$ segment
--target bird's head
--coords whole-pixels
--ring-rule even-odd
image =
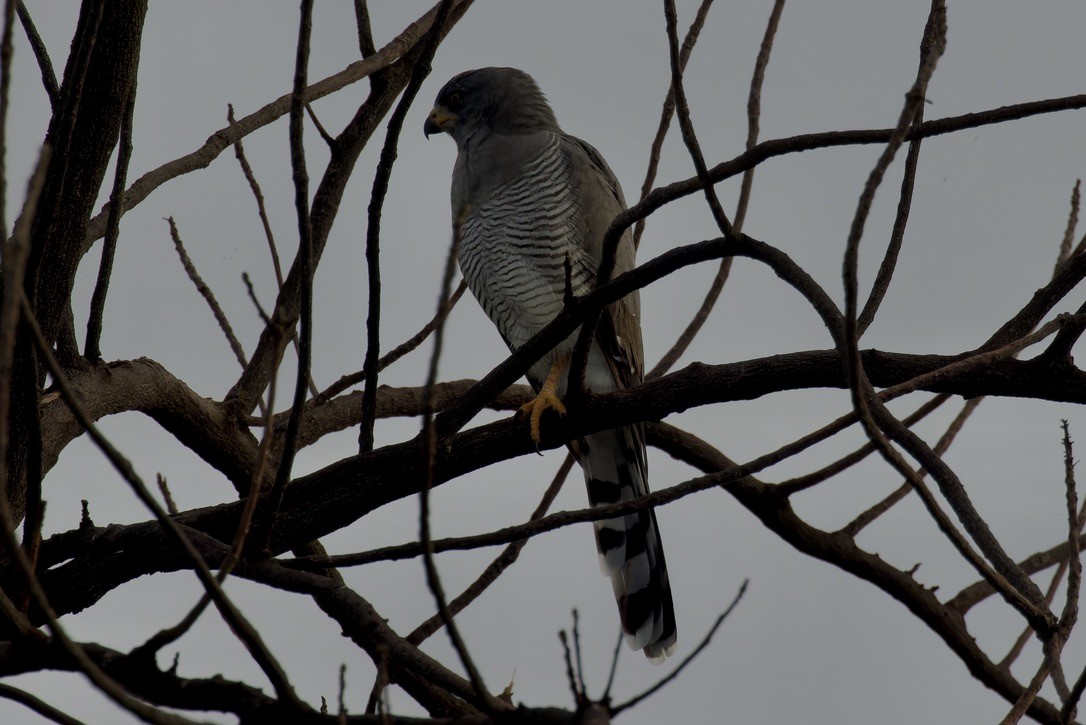
[[[459,145],[480,133],[528,133],[541,130],[558,130],[556,118],[545,97],[532,77],[523,71],[511,68],[490,67],[463,72],[451,79],[439,92],[435,104],[424,125],[424,132],[427,137],[433,133],[448,133]]]

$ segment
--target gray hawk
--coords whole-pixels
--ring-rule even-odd
[[[424,127],[425,134],[446,132],[457,142],[458,154],[452,175],[451,196],[454,233],[459,235],[458,263],[469,287],[510,348],[515,351],[562,311],[568,292],[579,297],[592,289],[606,230],[614,217],[626,208],[619,182],[599,152],[589,144],[563,132],[537,83],[521,70],[491,67],[459,73],[442,88]],[[611,578],[625,637],[632,649],[643,649],[649,660],[657,664],[676,651],[676,624],[664,554],[654,511],[649,509],[594,524],[602,572]],[[646,451],[641,424],[590,434],[569,444],[583,471],[592,506],[628,501],[648,493]],[[611,305],[599,325],[590,352],[585,379],[589,390],[601,394],[638,385],[644,376],[639,297],[636,292]],[[576,338],[573,334],[528,369],[527,378],[539,395],[521,410],[529,417],[531,436],[538,444],[540,416],[549,408],[563,415],[568,362]],[[616,275],[634,267],[634,244],[628,230],[618,245]]]

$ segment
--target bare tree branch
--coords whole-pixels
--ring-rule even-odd
[[[236,157],[256,202],[259,216],[266,238],[278,288],[283,286],[283,277],[277,247],[271,225],[266,212],[264,196],[250,164],[246,156],[242,139],[238,138],[234,143]],[[232,126],[237,124],[232,103],[228,105],[227,121]]]
[[[674,344],[646,376],[652,378],[663,374],[677,362],[704,324],[719,298],[730,271],[732,259],[728,257],[722,259],[716,275],[700,307]],[[759,130],[761,107],[761,90],[775,35],[784,6],[784,0],[775,0],[755,65],[748,98],[748,130],[746,149],[750,150],[756,144]],[[742,230],[752,190],[754,168],[744,170],[734,226],[737,233]],[[635,228],[635,238],[639,238],[638,232],[642,227],[644,220],[640,220]],[[642,199],[648,192],[648,188],[643,188]]]
[[[23,0],[18,0],[17,7],[18,16],[23,27],[41,73],[43,87],[49,99],[51,108],[56,111],[60,97],[60,93],[54,70],[46,48],[28,11]]]
[[[41,160],[0,261],[0,675],[76,672],[127,712],[149,722],[185,722],[206,712],[222,713],[243,723],[469,725],[497,722],[604,724],[682,672],[683,665],[646,694],[611,708],[618,649],[601,700],[589,698],[583,656],[593,647],[575,612],[566,660],[577,709],[514,706],[512,683],[499,694],[486,689],[490,664],[473,658],[456,626],[533,537],[564,527],[632,514],[720,488],[773,537],[896,600],[980,681],[1008,702],[1007,722],[1069,723],[1086,688],[1086,669],[1066,645],[1078,622],[1082,518],[1069,429],[1064,427],[1066,540],[1024,557],[980,515],[946,454],[959,429],[986,395],[1061,403],[1063,408],[1086,404],[1086,375],[1071,355],[1086,327],[1080,287],[1086,275],[1086,237],[1076,245],[1082,186],[1076,182],[1054,272],[1030,297],[988,305],[987,321],[963,330],[950,355],[859,348],[894,280],[917,187],[921,141],[940,134],[966,141],[964,131],[1086,106],[1086,95],[1052,98],[925,122],[925,92],[946,39],[944,2],[933,0],[912,83],[894,127],[811,133],[759,142],[762,87],[784,2],[772,2],[748,89],[746,149],[716,165],[702,150],[720,147],[689,106],[686,69],[713,0],[700,0],[681,46],[675,0],[664,1],[670,83],[640,200],[609,223],[595,290],[568,303],[551,324],[478,380],[439,380],[439,359],[452,342],[443,323],[466,286],[453,291],[452,254],[434,291],[437,314],[410,339],[382,356],[382,239],[390,252],[385,200],[406,116],[437,48],[472,4],[470,0],[442,0],[379,49],[367,0],[352,2],[359,61],[321,82],[307,83],[312,0],[303,0],[291,93],[221,128],[198,149],[126,183],[134,120],[132,90],[139,72],[146,0],[83,1],[60,85],[53,77],[49,55],[23,3],[5,0],[0,48],[0,154],[40,141],[9,138],[9,92],[41,80],[53,108]],[[196,391],[193,370],[144,358],[102,362],[101,331],[116,321],[106,300],[120,219],[162,185],[208,164],[232,143],[256,204],[276,280],[276,299],[263,308],[246,273],[242,277],[257,310],[236,337],[220,317],[242,370],[221,400]],[[668,488],[613,506],[547,513],[574,460],[568,454],[535,510],[456,537],[434,539],[429,517],[432,489],[506,461],[630,423],[644,426],[648,444],[695,470]],[[577,414],[553,422],[538,447],[514,415],[468,428],[482,410],[512,413],[532,392],[518,379],[559,340],[579,335],[578,375],[590,331],[610,304],[693,265],[709,263],[718,274],[685,332],[639,387],[575,400]],[[781,249],[742,233],[755,169],[765,162],[805,151],[873,144],[877,158],[855,208],[845,250],[843,300]],[[361,372],[330,371],[335,383],[320,393],[311,380],[314,278],[359,161],[373,174],[365,245],[370,278],[365,358]],[[708,358],[666,375],[710,314],[736,255],[777,276],[768,292],[797,296],[826,329],[824,349],[801,349],[725,364]],[[300,601],[375,666],[372,695],[365,715],[347,712],[354,683],[341,664],[316,708],[303,702],[261,635],[222,592],[230,575]],[[714,446],[671,424],[686,410],[815,388],[836,390],[823,420],[736,463]],[[224,475],[233,488],[203,507],[178,510],[160,473],[158,494],[149,489],[97,427],[105,417],[140,412],[174,442]],[[153,622],[151,637],[127,653],[70,637],[59,618],[95,605],[109,609],[141,575],[191,571],[200,583],[192,606],[175,619]],[[144,522],[116,523],[114,509],[88,496],[78,527],[42,538],[42,477],[52,469],[50,521],[75,504],[55,463],[83,435],[104,451],[135,498],[151,511]],[[979,580],[947,600],[909,569],[891,565],[927,542],[897,540],[883,558],[882,528],[867,527],[913,489],[949,541],[930,542],[980,571]],[[227,677],[185,678],[156,660],[213,605],[271,685],[266,691]],[[404,637],[334,567],[421,558],[437,613]],[[284,204],[277,187],[266,200],[241,144],[247,135],[288,114],[299,246],[286,271],[279,260],[268,210]],[[639,239],[649,216],[692,193],[701,192],[723,236],[694,244],[673,238],[668,251],[619,276],[613,273],[617,240]],[[843,528],[827,532],[807,522],[807,499],[828,493],[819,487],[877,451],[888,461],[871,485],[901,486],[872,507],[841,511]],[[357,553],[324,549],[318,538],[385,514],[389,504],[419,495],[418,536]],[[860,299],[859,254],[875,199],[900,156],[905,156],[894,221],[867,299]],[[1023,632],[1007,659],[971,632],[974,605],[996,593],[1011,606],[1008,639]],[[664,137],[675,113],[696,175],[652,189]],[[475,580],[450,602],[442,581],[449,552],[500,546]],[[332,433],[358,427],[360,454],[318,463],[304,476],[291,472],[296,450],[322,442],[314,457],[336,449]],[[434,344],[424,385],[381,372],[430,338]],[[348,122],[322,124],[338,114],[311,104],[365,77]],[[99,280],[88,303],[74,277],[84,254],[104,235]],[[275,411],[279,365],[290,341],[299,351],[293,400]],[[0,681],[0,694],[60,723],[75,719],[34,696]],[[930,415],[954,395],[964,404],[937,442],[928,443]],[[189,486],[220,483],[218,473],[185,476],[173,471],[169,482],[180,502],[196,499]],[[445,663],[418,650],[421,643],[444,625],[456,651]],[[398,717],[382,694],[396,686],[426,711],[424,717]],[[743,176],[734,221],[724,213],[716,183]],[[17,14],[38,66],[10,62]],[[1034,635],[1042,650],[1028,675],[1010,665]],[[403,427],[393,416],[419,418],[416,438],[378,447]],[[10,178],[0,167],[0,233],[8,225]],[[329,160],[310,188],[304,154],[315,149]],[[890,413],[890,401],[912,392],[930,393],[901,414]],[[858,423],[867,443],[832,450]],[[83,355],[76,344],[76,320],[88,319]],[[302,139],[306,112],[320,135]],[[1067,596],[1057,615],[1053,597],[1065,583]],[[380,150],[370,143],[381,125],[388,130]],[[248,359],[238,341],[259,336]],[[783,462],[790,478],[767,476]]]
[[[170,535],[185,553],[205,589],[212,599],[226,623],[250,653],[275,688],[280,699],[300,704],[281,667],[264,644],[256,629],[247,621],[228,599],[201,556],[175,522],[156,501],[129,463],[98,430],[84,412],[67,383],[63,371],[52,355],[44,336],[38,328],[29,309],[29,304],[24,295],[23,305],[38,347],[67,403],[88,434],[144,505],[154,514],[157,521]],[[131,702],[126,704],[126,697],[113,697],[120,703],[132,710]],[[45,605],[44,592],[36,596],[41,607]],[[32,586],[32,590],[38,591],[40,587]]]
[[[134,74],[125,93],[123,117],[121,124],[114,180],[109,203],[105,237],[96,284],[92,296],[83,357],[93,360],[101,360],[100,340],[106,299],[119,235],[120,207],[132,152],[133,119],[137,87],[137,78]],[[139,59],[137,46],[135,62]]]
[[[247,359],[234,331],[221,307],[218,303],[213,292],[200,275],[188,254],[180,237],[174,218],[169,216],[166,220],[168,224],[171,238],[185,272],[207,304],[224,335],[236,359],[243,368],[247,363]],[[87,355],[93,359],[100,359],[100,355],[93,356]]]
[[[1068,218],[1066,230],[1060,246],[1054,273],[1054,275],[1058,272],[1060,267],[1065,264],[1071,255],[1073,250],[1074,237],[1078,219],[1079,212],[1081,179],[1076,179],[1072,192],[1070,204],[1070,210]]]
[[[414,67],[423,53],[422,32],[416,36],[410,51],[400,61],[381,70],[378,79],[371,83],[371,94],[336,140],[336,150],[315,193],[311,208],[313,268],[318,263],[355,162],[372,134],[398,95],[408,84]],[[237,416],[244,415],[253,409],[271,374],[279,355],[282,330],[292,329],[300,311],[300,293],[302,282],[300,260],[296,260],[285,280],[271,317],[276,324],[265,328],[247,368],[226,397]],[[442,29],[439,39],[444,37],[471,5],[472,0],[454,0],[448,21]],[[438,8],[434,7],[434,16],[427,15],[426,32],[430,29]],[[369,59],[377,59],[379,53]]]
[[[207,167],[223,151],[236,141],[288,114],[291,102],[291,94],[287,93],[227,127],[215,131],[200,148],[146,173],[129,186],[124,195],[123,212],[130,211],[161,185],[179,176]],[[373,55],[351,64],[341,71],[313,84],[306,89],[304,97],[306,102],[311,102],[336,92],[349,85],[378,73],[403,59],[431,27],[437,8],[436,4]],[[102,209],[91,221],[87,229],[87,238],[83,252],[96,240],[104,235],[106,224],[106,210]],[[460,0],[458,6],[471,0]]]
[[[479,596],[510,566],[516,561],[522,548],[528,543],[529,539],[525,538],[510,543],[459,596],[453,599],[448,606],[450,614],[454,616],[462,611]],[[572,454],[568,453],[538,505],[529,518],[529,522],[538,520],[543,517],[561,489],[572,468],[574,461]],[[441,627],[444,622],[439,614],[435,614],[417,627],[404,639],[417,646]]]
[[[75,718],[52,706],[31,694],[23,690],[4,684],[0,682],[0,696],[22,704],[47,720],[62,725],[82,725],[82,721]]]
[[[312,289],[315,264],[313,230],[309,197],[309,181],[303,142],[304,118],[304,95],[306,89],[312,25],[313,0],[302,0],[300,14],[293,89],[290,112],[290,152],[299,243],[296,264],[300,272],[300,327],[298,351],[298,365],[293,400],[272,489],[262,504],[262,509],[256,521],[255,541],[261,551],[265,551],[287,485],[290,480],[311,364],[312,344]]]
[[[668,91],[665,96],[657,129],[650,147],[649,162],[641,189],[639,199],[643,199],[652,190],[658,169],[664,140],[674,114],[675,106],[673,83],[669,82]],[[702,0],[684,39],[680,52],[680,68],[684,71],[706,21],[713,0]],[[646,221],[644,218],[639,220],[635,226],[633,236],[635,249],[639,248]]]
[[[362,401],[363,415],[358,437],[360,454],[373,449],[373,430],[376,412],[376,395],[379,367],[381,311],[380,240],[382,211],[397,153],[397,146],[404,121],[422,83],[431,71],[431,62],[436,52],[440,37],[445,30],[451,8],[451,2],[443,2],[440,6],[433,25],[421,42],[420,56],[412,69],[410,79],[388,123],[385,140],[376,169],[367,216],[365,251],[368,279],[367,343],[364,366],[365,384]],[[356,6],[360,24],[365,16],[365,5]]]

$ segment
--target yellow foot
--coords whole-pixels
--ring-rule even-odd
[[[553,410],[561,416],[565,415],[566,409],[559,397],[551,391],[544,388],[538,395],[519,409],[518,416],[528,416],[530,424],[530,436],[538,448],[541,440],[540,420],[544,412],[549,409]]]
[[[529,415],[530,427],[530,435],[538,450],[541,438],[540,431],[540,421],[543,414],[548,408],[554,410],[560,415],[565,415],[566,409],[556,393],[561,376],[568,361],[568,355],[555,356],[552,361],[550,370],[537,395],[534,399],[520,408],[518,416]]]

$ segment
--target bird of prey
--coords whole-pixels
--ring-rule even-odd
[[[602,253],[604,234],[614,217],[626,208],[619,182],[599,152],[589,144],[562,131],[547,100],[532,77],[517,69],[492,67],[468,71],[455,76],[441,90],[424,127],[425,135],[444,132],[456,141],[458,152],[452,176],[451,195],[454,235],[459,236],[458,262],[467,284],[510,348],[515,351],[561,312],[570,293],[578,297],[591,290]],[[626,640],[633,649],[641,649],[656,664],[676,651],[676,626],[667,570],[654,510],[648,509],[596,523],[595,530],[601,568],[611,579]],[[632,425],[587,435],[569,445],[584,471],[591,506],[627,501],[648,493],[646,453],[642,425]],[[636,292],[610,306],[600,322],[590,350],[584,382],[591,392],[603,393],[636,386],[643,378],[643,357],[639,297]],[[541,415],[550,408],[561,415],[575,333],[530,367],[526,377],[539,395],[520,411],[529,418],[531,437],[539,444]],[[634,266],[634,245],[628,230],[618,243],[616,276]]]

